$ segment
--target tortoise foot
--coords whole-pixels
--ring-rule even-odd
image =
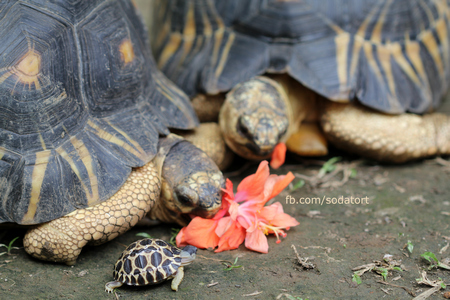
[[[159,197],[161,185],[158,172],[153,161],[144,166],[133,170],[125,183],[118,192],[105,202],[85,209],[79,209],[63,217],[30,229],[26,234],[24,240],[25,251],[34,257],[42,260],[65,263],[69,265],[75,264],[76,260],[82,249],[87,244],[99,245],[113,239],[137,224],[148,212]]]
[[[334,103],[328,103],[321,120],[323,129],[329,141],[338,147],[354,153],[381,161],[399,163],[435,155],[450,154],[450,118],[442,114],[435,113],[422,116],[407,113],[399,115],[389,115],[376,112],[358,105]]]
[[[323,156],[328,154],[328,150],[327,143],[326,139],[323,133],[319,127],[317,123],[302,123],[299,128],[297,132],[293,133],[289,138],[286,143],[288,150],[301,156]]]

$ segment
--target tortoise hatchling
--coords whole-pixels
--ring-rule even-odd
[[[197,248],[189,245],[181,249],[171,245],[160,239],[142,239],[131,244],[120,256],[114,267],[113,276],[115,280],[105,284],[105,291],[110,292],[124,284],[135,286],[139,286],[156,284],[169,279],[173,279],[171,285],[172,290],[177,291],[184,275],[184,266],[189,265],[196,257]]]
[[[216,106],[220,106],[219,125],[227,145],[236,153],[250,159],[268,158],[277,143],[285,141],[289,151],[302,155],[323,155],[327,153],[326,140],[345,150],[382,161],[402,162],[432,155],[450,154],[450,118],[444,114],[428,113],[437,107],[449,86],[450,76],[450,7],[449,0],[288,0],[161,0],[156,2],[154,22],[153,48],[158,66],[166,75],[191,96],[201,93],[222,95],[222,99],[200,96],[193,99],[200,109],[213,106],[207,103],[218,99]]]
[[[27,252],[39,259],[74,264],[82,248],[88,243],[94,245],[106,242],[125,232],[146,215],[166,221],[179,221],[184,213],[212,216],[220,207],[221,189],[225,184],[222,175],[205,154],[187,142],[169,133],[169,128],[188,129],[196,126],[198,121],[187,96],[172,83],[157,69],[151,53],[146,29],[132,2],[128,0],[53,1],[43,0],[0,0],[0,223],[7,222],[34,226],[25,234],[24,245]],[[181,157],[186,161],[179,163]]]

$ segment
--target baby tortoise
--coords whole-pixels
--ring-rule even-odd
[[[114,267],[113,276],[115,280],[105,284],[105,291],[109,293],[124,284],[135,286],[139,286],[156,284],[169,279],[173,279],[171,285],[172,290],[176,291],[184,276],[184,266],[189,265],[196,257],[197,248],[189,245],[182,249],[175,247],[160,239],[142,239],[131,244],[120,256]]]

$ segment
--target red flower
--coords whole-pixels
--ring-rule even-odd
[[[279,236],[286,237],[284,230],[299,224],[295,219],[283,212],[282,205],[278,202],[268,206],[264,206],[269,200],[276,196],[294,179],[294,175],[290,172],[285,176],[269,175],[268,161],[262,161],[256,173],[247,177],[239,184],[236,195],[233,191],[233,185],[228,179],[224,192],[222,208],[212,219],[194,218],[189,225],[181,230],[177,237],[177,245],[182,246],[190,244],[200,248],[213,248],[217,247],[216,252],[235,249],[245,240],[245,246],[252,250],[264,253],[268,253],[268,245],[266,235],[272,233],[276,235],[279,243]]]

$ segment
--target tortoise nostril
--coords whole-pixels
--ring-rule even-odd
[[[238,121],[238,131],[240,131],[243,135],[247,135],[246,136],[250,134],[250,130],[248,122],[248,119],[245,117],[240,117]]]

